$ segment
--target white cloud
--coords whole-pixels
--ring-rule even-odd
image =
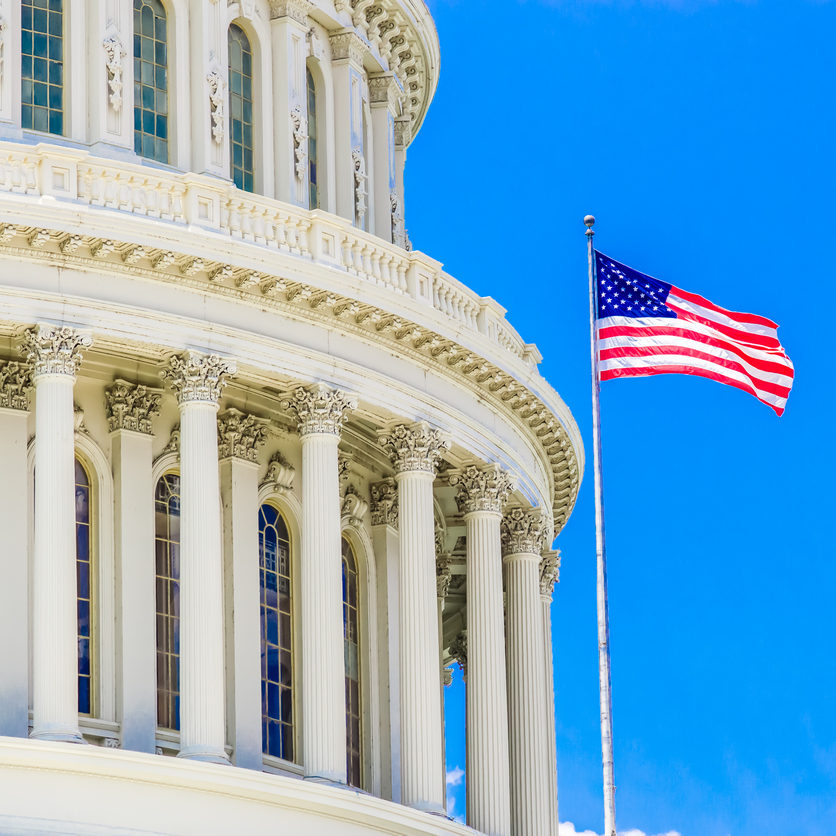
[[[559,826],[559,836],[600,836],[594,831],[589,830],[577,831],[573,822],[561,822]],[[618,836],[650,836],[637,829],[632,829],[627,831],[621,831]],[[664,834],[656,834],[656,836],[682,836],[678,831],[669,831]]]
[[[455,766],[452,770],[448,770],[446,774],[446,783],[448,787],[456,787],[462,785],[465,775],[464,770],[458,766]]]

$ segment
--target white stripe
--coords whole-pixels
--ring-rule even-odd
[[[785,374],[765,371],[748,364],[746,360],[727,350],[692,339],[661,335],[657,337],[642,337],[622,336],[599,340],[599,350],[626,347],[640,349],[646,347],[663,347],[671,349],[671,353],[675,353],[676,348],[692,349],[742,365],[753,379],[772,383],[790,388],[792,384],[792,378],[791,373]],[[769,358],[773,363],[781,362],[776,358]],[[657,355],[648,355],[649,360]],[[690,356],[683,355],[690,361]]]
[[[777,339],[777,328],[751,323],[742,323],[712,309],[707,308],[692,301],[686,300],[671,292],[668,297],[667,304],[671,307],[680,308],[689,313],[724,325],[742,331]]]
[[[756,385],[743,374],[717,365],[711,362],[695,358],[685,358],[681,355],[657,356],[638,358],[615,358],[601,361],[599,365],[599,372],[624,368],[642,368],[663,367],[667,365],[689,366],[698,369],[702,369],[737,380],[755,389],[760,399],[778,406],[784,406],[787,398],[759,390]]]

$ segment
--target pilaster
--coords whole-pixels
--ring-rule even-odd
[[[76,539],[75,535],[74,418],[73,387],[84,349],[92,344],[91,336],[69,327],[39,324],[25,332],[22,350],[32,366],[36,397],[34,546],[33,567],[33,738],[77,742],[82,740],[78,727]]]
[[[0,0],[0,54],[2,61],[0,68],[0,122],[7,123],[3,125],[4,133],[19,133],[21,124],[21,36],[21,4],[15,0]],[[8,130],[13,126],[13,131]]]
[[[3,533],[4,546],[0,560],[3,582],[0,586],[0,630],[5,637],[15,636],[29,621],[28,535],[29,497],[29,476],[27,463],[28,413],[28,397],[31,386],[31,375],[28,365],[11,361],[0,363],[0,471],[3,475],[0,485],[0,529]],[[0,670],[4,671],[0,684],[0,736],[26,737],[28,732],[29,678],[28,642],[9,640],[0,643]]]
[[[396,179],[395,119],[398,113],[402,92],[393,73],[381,73],[368,77],[374,153],[373,168],[375,218],[374,233],[385,240],[404,246],[403,214]]]
[[[282,404],[297,419],[302,442],[302,540],[301,547],[302,727],[303,763],[306,777],[341,783],[346,783],[346,745],[340,506],[338,467],[338,442],[343,422],[349,410],[356,408],[355,399],[322,383],[295,389]]]
[[[223,576],[219,487],[217,412],[220,396],[229,375],[236,373],[235,363],[217,356],[188,351],[172,358],[162,374],[176,394],[180,408],[181,508],[181,572],[180,576],[181,630],[180,655],[181,757],[221,763],[228,761],[225,748]]]
[[[549,828],[545,831],[552,836],[558,836],[559,826],[559,800],[556,748],[554,670],[551,620],[551,607],[554,585],[559,580],[560,552],[555,550],[543,552],[540,564],[540,590],[541,614],[544,641],[545,705],[546,755],[549,767]]]
[[[439,700],[440,670],[433,505],[433,484],[439,459],[451,442],[439,431],[422,422],[412,425],[398,425],[380,435],[380,442],[388,452],[395,468],[399,497],[400,559],[399,576],[399,614],[401,749],[402,803],[430,812],[443,812],[444,778],[441,751],[442,720]]]
[[[118,715],[121,720],[121,748],[153,753],[155,749],[156,715],[156,661],[154,500],[152,436],[152,421],[159,413],[162,396],[159,390],[117,379],[105,392],[105,402],[110,432],[114,478],[117,610],[119,627],[117,660],[118,696]]]

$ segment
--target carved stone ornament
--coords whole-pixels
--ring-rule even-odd
[[[217,405],[223,388],[227,383],[227,376],[237,373],[237,368],[234,362],[213,354],[209,355],[194,351],[186,351],[181,355],[172,357],[166,369],[160,372],[160,376],[170,384],[180,404],[191,402],[201,402]]]
[[[444,556],[437,559],[436,564],[437,597],[443,601],[447,596],[452,578],[452,568],[451,561],[449,556]]]
[[[245,414],[236,409],[232,408],[225,411],[218,416],[218,436],[219,458],[236,458],[255,463],[258,458],[258,450],[266,443],[268,430],[265,422],[252,415]]]
[[[269,0],[271,19],[275,19],[287,17],[304,26],[308,25],[308,16],[314,5],[308,0]]]
[[[105,390],[105,401],[109,428],[111,432],[118,430],[126,430],[148,434],[152,434],[152,420],[160,414],[161,393],[140,384],[134,384],[121,379],[116,379],[111,387]]]
[[[501,539],[503,556],[519,554],[531,554],[539,557],[544,548],[546,539],[550,533],[548,517],[541,509],[531,509],[513,508],[506,513],[501,522]]]
[[[277,452],[273,456],[268,464],[266,478],[261,484],[261,487],[268,487],[276,493],[286,493],[292,491],[295,474],[295,470],[281,453]]]
[[[443,686],[447,687],[452,685],[453,677],[452,671],[451,667],[447,666],[443,666],[441,672],[442,678],[442,682]]]
[[[550,599],[552,595],[555,583],[559,581],[559,574],[561,558],[558,550],[545,552],[542,556],[540,566],[540,593],[543,598]]]
[[[162,455],[173,453],[179,455],[181,432],[179,422],[170,430],[169,439],[161,454]]]
[[[222,75],[218,70],[213,69],[207,74],[206,79],[208,84],[212,135],[214,142],[219,145],[223,143],[225,130],[224,123],[225,83]]]
[[[371,520],[373,526],[387,525],[393,528],[398,528],[398,493],[394,479],[387,479],[370,485],[371,503]]]
[[[361,527],[366,515],[369,510],[369,503],[359,496],[357,489],[352,485],[347,488],[345,496],[342,502],[341,513],[341,517],[347,517],[350,524],[356,527]]]
[[[411,121],[407,119],[396,119],[394,125],[394,138],[396,147],[401,148],[405,148],[411,143]]]
[[[391,222],[392,243],[398,246],[406,248],[407,240],[405,226],[404,216],[399,195],[396,191],[391,191],[390,196]]]
[[[462,671],[464,679],[467,680],[467,631],[465,628],[450,645],[450,653],[459,665]]]
[[[105,748],[118,749],[122,747],[118,738],[107,737],[103,739],[103,744]]]
[[[56,326],[45,324],[38,324],[24,333],[23,345],[21,349],[27,361],[33,368],[33,380],[42,375],[66,375],[74,377],[79,369],[82,359],[81,350],[92,346],[92,339],[90,335],[67,326]]]
[[[338,454],[338,476],[339,488],[341,495],[346,488],[350,474],[350,467],[352,456],[349,454],[339,449]]]
[[[470,465],[461,470],[449,472],[449,484],[458,488],[456,499],[460,512],[465,514],[483,511],[495,513],[501,513],[504,504],[513,487],[513,483],[509,476],[496,463],[482,466]]]
[[[295,170],[296,179],[303,182],[307,173],[308,161],[308,130],[307,121],[299,105],[295,105],[291,112],[292,135],[294,152]]]
[[[32,387],[31,374],[31,368],[26,364],[14,361],[0,362],[0,408],[19,410],[28,410],[29,396]]]
[[[122,106],[122,95],[123,83],[122,79],[123,67],[123,61],[127,54],[123,44],[116,30],[110,30],[103,41],[109,94],[109,104],[116,113],[120,113]]]
[[[347,59],[355,64],[359,68],[363,68],[364,57],[368,49],[366,44],[361,37],[352,30],[344,30],[331,35],[329,38],[331,44],[332,60],[337,61]]]
[[[339,435],[347,412],[356,408],[357,404],[356,399],[340,391],[332,389],[324,384],[320,383],[296,388],[282,403],[282,408],[290,411],[298,420],[300,434],[303,436],[313,434],[330,434]]]
[[[411,425],[397,425],[379,436],[380,443],[388,452],[397,472],[426,472],[436,475],[438,462],[443,452],[450,449],[451,442],[440,430],[432,428],[424,421]]]
[[[85,414],[83,408],[76,403],[74,403],[74,433],[83,433],[87,434],[89,432],[85,423]]]
[[[0,80],[2,80],[5,69],[5,46],[6,34],[8,27],[7,23],[4,17],[0,16]]]
[[[361,227],[363,226],[367,208],[367,193],[366,189],[367,179],[366,164],[365,157],[361,149],[355,148],[352,152],[352,156],[354,175],[355,219],[357,226]]]

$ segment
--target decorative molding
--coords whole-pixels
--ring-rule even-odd
[[[348,60],[361,68],[363,67],[365,55],[368,50],[366,42],[353,30],[342,30],[329,36],[333,61]]]
[[[258,462],[258,450],[267,442],[268,428],[265,421],[249,414],[244,413],[234,408],[230,408],[218,415],[218,441],[219,459],[235,458],[254,463]]]
[[[398,527],[398,513],[399,509],[397,485],[392,478],[371,484],[370,488],[371,502],[371,520],[372,526],[387,525],[395,529]]]
[[[212,137],[215,143],[219,145],[223,143],[225,132],[225,81],[220,71],[216,69],[211,69],[206,76],[209,95]]]
[[[177,397],[179,403],[199,402],[217,405],[222,391],[227,383],[228,376],[236,373],[237,368],[234,362],[213,354],[209,355],[189,350],[180,355],[171,356],[167,367],[159,373],[161,378],[167,381]]]
[[[444,687],[452,686],[453,676],[452,668],[448,666],[442,666],[441,676],[442,678],[442,683]]]
[[[369,94],[370,104],[385,104],[392,107],[396,107],[403,95],[394,73],[387,73],[368,75]]]
[[[306,179],[308,164],[308,124],[301,107],[296,104],[291,111],[292,136],[293,140],[296,179],[302,183]]]
[[[540,509],[531,509],[513,508],[506,512],[501,522],[501,539],[503,556],[519,554],[527,554],[539,556],[547,544],[546,541],[551,533],[548,516]]]
[[[440,430],[432,428],[425,421],[410,425],[400,424],[379,434],[379,442],[387,451],[397,472],[426,472],[435,475],[441,455],[451,447],[451,440]]]
[[[121,745],[118,738],[109,737],[105,737],[103,740],[103,744],[105,748],[116,749],[120,749]]]
[[[32,386],[32,380],[31,367],[27,364],[15,361],[1,361],[0,366],[0,408],[28,411],[29,405],[29,396]]]
[[[499,514],[514,485],[510,477],[496,464],[488,464],[482,466],[470,465],[460,470],[450,471],[448,477],[450,485],[458,488],[456,499],[460,512],[466,514],[484,511]]]
[[[436,559],[436,565],[437,596],[442,602],[446,599],[452,579],[452,564],[449,555],[445,555]]]
[[[88,430],[85,423],[85,414],[83,408],[76,403],[73,404],[74,412],[74,433],[76,434],[80,433],[89,434]]]
[[[369,503],[359,496],[357,489],[352,485],[347,488],[345,496],[342,502],[341,513],[341,517],[347,517],[350,525],[358,528],[362,527],[365,517],[369,510]]]
[[[400,197],[395,190],[390,192],[390,202],[391,224],[392,243],[407,250],[407,245],[408,241],[405,226],[404,215],[402,210]]]
[[[467,653],[468,651],[467,630],[463,629],[451,644],[449,649],[451,655],[459,665],[462,671],[465,682],[467,679]]]
[[[561,559],[560,550],[546,551],[542,555],[540,565],[540,596],[550,601],[555,583],[559,582],[559,574]]]
[[[82,361],[82,350],[92,346],[92,337],[87,333],[65,326],[56,326],[40,323],[25,331],[21,349],[27,361],[33,368],[33,380],[42,375],[66,375],[75,377]]]
[[[302,436],[313,434],[333,434],[339,436],[348,411],[356,409],[357,403],[355,398],[341,391],[332,389],[323,383],[298,387],[282,401],[282,408],[291,412],[298,421],[299,431]]]
[[[161,456],[164,455],[173,453],[179,455],[180,447],[180,436],[181,438],[180,424],[178,423],[173,426],[170,432],[168,442],[161,452]]]
[[[270,14],[270,19],[279,19],[284,17],[288,17],[303,26],[308,26],[308,18],[310,13],[314,7],[314,4],[308,0],[269,0]]]
[[[109,431],[126,430],[152,435],[152,420],[159,415],[162,396],[161,390],[151,389],[141,384],[134,384],[121,379],[116,379],[111,387],[105,389],[105,401]]]
[[[355,220],[356,225],[362,229],[367,209],[367,177],[365,156],[361,148],[356,148],[352,150],[352,156],[354,176]]]
[[[275,492],[280,494],[284,493],[288,493],[292,491],[295,474],[295,470],[280,452],[276,452],[271,458],[267,468],[266,476],[260,487],[269,487]]]
[[[394,139],[396,147],[402,149],[406,148],[410,144],[412,137],[412,122],[408,119],[396,119],[394,123]]]
[[[348,479],[350,478],[350,466],[352,459],[351,454],[338,449],[338,478],[340,494],[342,495],[347,488]]]
[[[102,43],[104,49],[107,78],[109,93],[108,100],[111,107],[117,114],[121,111],[123,99],[122,95],[123,83],[122,79],[123,67],[123,61],[127,54],[126,50],[118,34],[115,29],[110,29]]]

